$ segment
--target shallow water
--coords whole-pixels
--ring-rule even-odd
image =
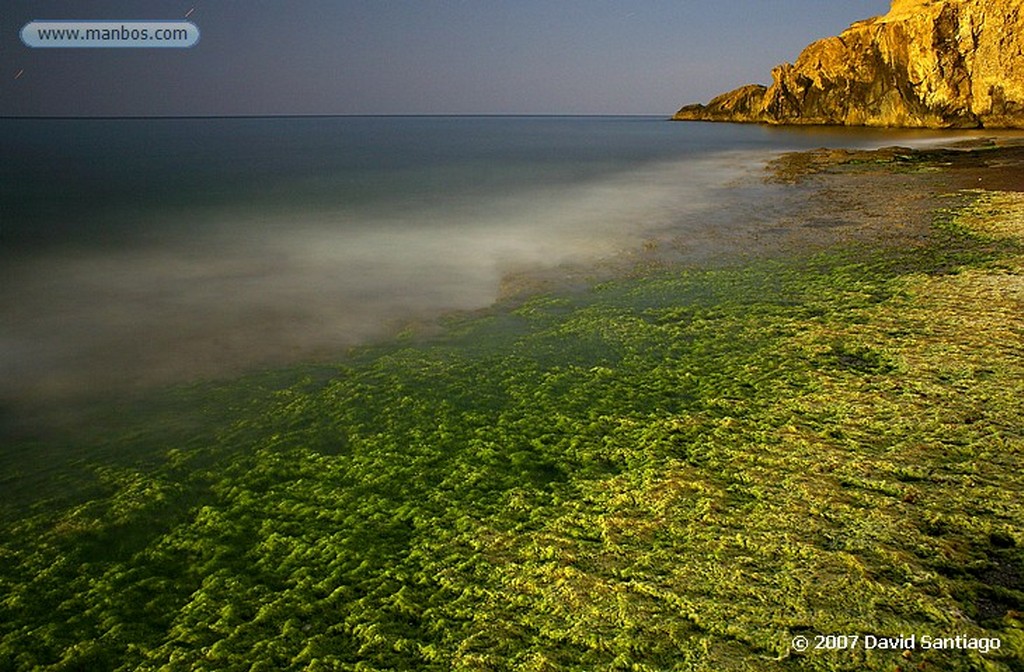
[[[764,160],[781,151],[826,145],[866,147],[932,141],[941,134],[671,123],[655,118],[397,118],[360,118],[124,120],[0,120],[0,213],[0,401],[14,415],[20,406],[59,403],[169,383],[232,375],[262,367],[336,358],[348,347],[387,336],[411,322],[431,320],[448,311],[481,309],[497,300],[507,277],[564,273],[655,249],[670,249],[676,257],[705,261],[744,252],[751,246],[756,222],[785,211],[787,200],[760,180]]]

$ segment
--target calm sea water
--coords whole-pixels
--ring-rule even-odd
[[[0,120],[0,404],[56,402],[89,394],[234,374],[249,369],[331,357],[351,345],[382,337],[409,320],[429,319],[450,310],[481,308],[495,301],[505,278],[604,261],[664,241],[681,241],[707,257],[744,243],[729,235],[728,207],[746,199],[750,211],[764,195],[758,172],[765,159],[781,151],[822,146],[871,146],[927,140],[934,135],[677,123],[654,118],[438,118],[433,117],[140,120]]]

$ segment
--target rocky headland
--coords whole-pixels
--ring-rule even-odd
[[[750,84],[718,96],[705,105],[686,105],[675,114],[673,119],[762,123],[934,128],[1024,128],[1024,4],[1019,0],[895,0],[887,15],[855,23],[839,35],[814,42],[801,53],[795,63],[778,65],[772,72],[772,85]]]

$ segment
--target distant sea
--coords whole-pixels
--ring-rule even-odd
[[[743,245],[742,237],[724,235],[746,213],[756,213],[767,193],[760,179],[764,161],[782,151],[824,146],[867,147],[933,140],[939,134],[676,123],[653,117],[321,117],[309,118],[0,120],[0,404],[47,403],[105,392],[232,375],[252,369],[334,358],[351,346],[388,336],[404,324],[492,304],[509,278],[589,266],[662,245],[712,256]]]

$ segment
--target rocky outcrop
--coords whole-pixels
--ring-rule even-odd
[[[862,126],[949,128],[1024,128],[1024,4],[1019,0],[895,0],[887,15],[854,24],[838,36],[824,39],[809,45],[793,64],[783,64],[773,69],[771,86],[748,85],[717,97],[705,105],[688,105],[677,112],[674,119],[785,124],[828,124]]]

